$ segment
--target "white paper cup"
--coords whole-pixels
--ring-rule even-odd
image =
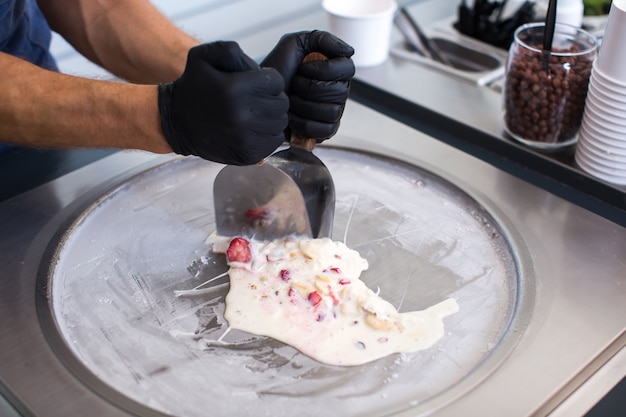
[[[578,143],[576,148],[577,152],[581,151],[586,154],[587,159],[602,168],[614,170],[618,171],[623,171],[624,174],[626,174],[626,160],[622,157],[615,156],[611,157],[608,153],[604,152],[599,152],[590,146],[589,147],[588,143],[583,141]]]
[[[626,139],[614,136],[611,132],[603,131],[598,130],[592,126],[585,120],[580,128],[585,131],[584,135],[585,137],[584,141],[593,142],[598,141],[607,149],[619,148],[626,149]]]
[[[626,156],[620,155],[613,152],[608,152],[599,147],[598,145],[593,143],[593,141],[579,141],[576,147],[584,148],[587,153],[597,158],[609,167],[626,169]]]
[[[604,135],[605,136],[613,138],[617,140],[626,142],[626,129],[617,129],[608,126],[602,123],[597,123],[598,118],[593,118],[588,114],[584,115],[582,124],[592,128],[596,132]]]
[[[585,139],[578,142],[580,143],[584,142],[586,147],[594,151],[599,154],[605,155],[608,159],[617,159],[618,161],[622,161],[626,163],[626,148],[620,148],[616,146],[606,145],[601,141],[597,139],[587,139],[585,136]]]
[[[576,151],[575,155],[575,159],[578,165],[586,172],[598,178],[607,182],[619,185],[626,185],[626,174],[622,175],[614,173],[612,170],[604,170],[598,167],[588,160],[583,152]]]
[[[626,151],[626,143],[622,143],[618,140],[608,137],[597,134],[589,133],[588,127],[585,126],[581,127],[581,131],[584,130],[585,141],[597,147],[601,147],[604,152],[611,153],[619,155],[623,155]]]
[[[366,67],[380,64],[386,60],[389,54],[391,33],[394,15],[397,9],[397,3],[393,0],[323,0],[322,5],[328,15],[331,32],[349,44],[356,50],[352,59],[357,67]]]
[[[626,88],[617,88],[603,83],[596,78],[592,78],[590,81],[589,90],[594,90],[594,94],[598,97],[605,101],[610,102],[614,107],[618,106],[621,108],[625,108],[624,103],[626,103]],[[593,87],[591,84],[593,81]]]
[[[605,28],[601,46],[596,63],[601,72],[620,83],[626,83],[626,42],[624,41],[626,38],[626,0],[613,0],[607,19],[607,24]]]
[[[585,108],[583,116],[584,118],[587,115],[591,115],[602,124],[604,123],[608,123],[622,130],[626,130],[626,118],[619,115],[612,111],[611,111],[609,107],[596,104],[597,100],[594,92],[594,96],[588,96],[585,102]]]
[[[626,88],[621,92],[615,88],[608,87],[597,80],[596,78],[592,77],[590,81],[589,89],[595,89],[596,95],[604,101],[611,101],[615,103],[618,103],[623,106],[626,104]]]
[[[616,118],[626,118],[626,107],[624,104],[611,100],[607,100],[602,98],[595,89],[589,89],[586,99],[585,104],[591,103],[598,109],[599,109],[607,115],[611,115]]]
[[[626,142],[626,122],[623,124],[617,124],[613,121],[604,119],[599,115],[590,110],[584,116],[585,122],[591,126],[606,132],[610,134],[615,134],[621,136]]]
[[[587,165],[595,170],[603,173],[609,175],[613,175],[617,177],[623,177],[626,181],[626,169],[621,169],[618,167],[610,166],[606,161],[601,158],[598,158],[591,153],[584,147],[577,147],[576,152],[584,161]]]
[[[626,81],[622,82],[618,80],[613,78],[607,74],[602,71],[603,70],[596,65],[597,60],[592,67],[592,71],[591,76],[599,81],[603,84],[610,88],[626,89]]]

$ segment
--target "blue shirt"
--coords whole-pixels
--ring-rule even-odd
[[[0,51],[16,56],[46,69],[57,70],[57,66],[49,51],[51,36],[51,31],[46,20],[38,7],[36,0],[0,0]]]

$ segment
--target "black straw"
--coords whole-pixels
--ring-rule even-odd
[[[556,21],[557,0],[549,0],[549,2],[546,16],[543,40],[543,51],[544,69],[549,73],[549,62],[551,53]]]

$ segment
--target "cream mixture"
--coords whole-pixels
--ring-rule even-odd
[[[458,311],[458,305],[454,299],[447,299],[425,310],[399,313],[394,306],[377,295],[359,278],[361,273],[368,268],[368,263],[359,254],[342,243],[325,238],[317,239],[306,239],[291,237],[265,242],[236,238],[212,237],[214,251],[226,253],[229,265],[230,289],[226,299],[225,317],[230,327],[251,333],[271,337],[294,347],[303,353],[321,362],[332,365],[359,365],[394,353],[419,351],[431,346],[444,335],[443,318]]]

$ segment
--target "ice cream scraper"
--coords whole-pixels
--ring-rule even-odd
[[[228,166],[219,171],[213,187],[217,233],[224,236],[247,236],[262,240],[270,240],[292,234],[316,238],[331,237],[335,203],[335,191],[331,174],[322,161],[312,152],[316,142],[315,138],[302,138],[294,134],[291,139],[289,148],[277,152],[267,158],[263,163],[252,166]],[[304,62],[327,58],[320,54],[313,53],[306,56]]]

